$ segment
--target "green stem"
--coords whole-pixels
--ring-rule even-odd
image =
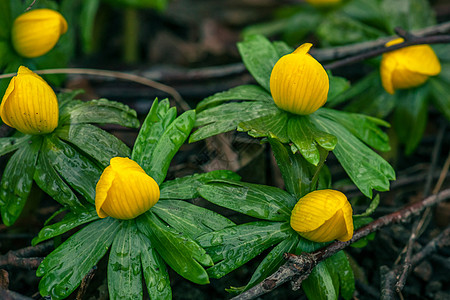
[[[123,48],[123,58],[125,62],[130,64],[138,62],[138,47],[139,25],[139,19],[138,10],[134,8],[126,8],[124,12],[124,32],[123,41],[124,39]]]

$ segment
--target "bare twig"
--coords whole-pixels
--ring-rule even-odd
[[[12,291],[8,290],[1,290],[0,288],[0,299],[5,300],[33,300],[32,298],[28,297]]]
[[[450,198],[450,189],[446,189],[436,195],[429,196],[421,201],[411,204],[400,210],[380,218],[354,232],[353,238],[346,242],[335,241],[327,246],[311,253],[304,253],[300,255],[296,255],[290,254],[285,256],[288,260],[285,264],[280,267],[276,272],[255,286],[241,294],[233,298],[235,300],[252,299],[269,292],[280,285],[295,278],[303,276],[306,278],[310,272],[317,264],[353,243],[373,232],[378,230],[383,227],[393,223],[406,222],[411,216],[420,212],[426,208],[435,205],[440,202]],[[300,280],[296,280],[297,285]]]
[[[29,12],[30,8],[31,10],[34,5],[36,1],[37,0],[33,0],[31,4],[27,7],[25,11],[27,12],[28,10]]]
[[[94,276],[97,269],[97,268],[98,267],[94,266],[83,279],[80,285],[80,287],[77,293],[76,300],[82,300],[85,293],[90,282]]]
[[[10,266],[27,269],[35,269],[39,266],[43,259],[43,257],[33,257],[36,256],[41,255],[49,251],[53,247],[53,243],[54,242],[50,241],[33,247],[28,247],[21,249],[7,252],[5,255],[0,256],[0,267],[6,266]]]

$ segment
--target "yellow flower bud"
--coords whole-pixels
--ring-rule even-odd
[[[50,51],[57,43],[61,35],[67,31],[68,26],[66,21],[60,13],[56,11],[48,9],[36,9],[24,13],[15,19],[12,29],[12,42],[15,49],[20,55],[29,58],[41,56]]]
[[[292,212],[290,221],[291,227],[303,237],[314,242],[327,242],[336,239],[340,241],[347,241],[351,239],[353,235],[352,207],[344,194],[335,190],[328,189],[314,191],[306,195],[299,200],[295,206]]]
[[[26,67],[20,65],[17,75],[11,79],[1,103],[0,110],[0,116],[5,124],[16,129],[21,132],[27,134],[43,134],[52,132],[57,127],[59,114],[58,103],[57,98],[53,90],[41,77],[30,70]]]
[[[115,157],[110,160],[110,164],[103,172],[96,186],[96,191],[95,204],[97,213],[100,218],[104,218],[108,216],[118,219],[132,219],[144,213],[158,202],[160,195],[159,186],[153,178],[146,174],[144,170],[134,161],[127,158]]]
[[[429,45],[415,45],[388,52],[383,54],[380,69],[382,84],[387,93],[394,94],[396,89],[405,89],[415,87],[425,83],[430,76],[438,75],[441,71],[441,66],[439,60],[433,50]],[[398,38],[387,43],[386,46],[390,46],[404,42],[403,38]]]
[[[292,53],[281,57],[275,65],[272,71],[270,79],[270,87],[272,96],[276,105],[280,108],[289,112],[300,115],[306,115],[314,112],[326,103],[329,86],[329,79],[326,72],[320,63],[307,53],[313,44],[305,43],[299,47]]]
[[[341,0],[306,0],[309,4],[318,6],[333,5],[341,2]]]

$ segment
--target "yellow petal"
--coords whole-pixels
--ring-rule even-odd
[[[51,87],[39,76],[27,68],[22,66],[19,68],[17,76],[13,77],[9,84],[0,106],[0,116],[5,124],[18,130],[26,134],[42,134],[51,132],[57,127],[59,115],[58,102],[55,94]]]
[[[37,57],[45,54],[53,48],[59,40],[60,36],[66,32],[68,27],[67,23],[63,16],[58,12],[50,9],[35,9],[21,15],[14,21],[12,29],[12,42],[15,49],[22,56],[30,58]]]
[[[318,242],[326,242],[336,239],[344,241],[351,239],[353,233],[352,208],[345,195],[338,191],[332,190],[319,190],[310,193],[301,198],[295,206],[291,215],[291,227],[301,235],[306,238]]]
[[[121,158],[118,157],[111,159],[110,166],[105,169],[96,187],[96,199],[95,199],[97,214],[102,218],[108,216],[119,219],[131,219],[136,217],[150,209],[159,199],[160,193],[159,188],[154,179],[147,175],[143,169],[135,162],[127,158]]]
[[[313,44],[307,43],[302,45],[293,52],[280,58],[273,68],[270,79],[270,87],[272,96],[276,105],[282,109],[295,114],[306,115],[312,113],[325,104],[329,88],[329,80],[326,72],[320,63],[307,53]]]

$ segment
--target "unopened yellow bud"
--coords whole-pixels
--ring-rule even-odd
[[[53,90],[41,77],[30,70],[26,67],[20,65],[17,75],[11,79],[1,103],[0,110],[0,116],[5,124],[16,129],[21,132],[27,134],[43,134],[52,132],[58,126],[59,111],[57,98]]]
[[[24,13],[15,19],[12,29],[12,42],[15,49],[20,55],[29,58],[41,56],[50,51],[57,43],[61,35],[67,31],[68,26],[66,21],[60,13],[56,11],[48,9],[36,9]]]
[[[146,174],[144,170],[134,161],[127,158],[115,157],[110,160],[110,164],[103,172],[97,184],[95,201],[96,211],[100,218],[104,218],[108,216],[118,219],[132,219],[144,213],[158,202],[160,195],[159,186],[153,178]]]
[[[394,94],[396,89],[405,89],[415,87],[421,85],[427,81],[430,76],[438,75],[441,71],[441,66],[439,60],[433,50],[429,45],[415,45],[388,52],[383,54],[380,69],[382,84],[385,90],[390,94]],[[387,43],[386,46],[390,46],[401,43],[404,41],[401,37]]]
[[[344,194],[335,190],[328,189],[314,191],[306,195],[299,200],[292,211],[290,223],[292,228],[299,233],[302,237],[315,242],[327,242],[336,239],[340,241],[347,241],[351,239],[353,235],[353,230],[352,207]]]
[[[329,87],[329,79],[326,72],[320,63],[307,53],[313,44],[305,43],[299,47],[292,53],[281,57],[275,65],[272,71],[270,79],[270,87],[272,96],[276,105],[280,108],[289,112],[300,115],[306,115],[314,112],[326,103]]]

